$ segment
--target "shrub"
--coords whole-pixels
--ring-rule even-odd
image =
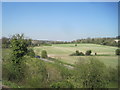
[[[77,46],[77,44],[74,45]]]
[[[47,54],[46,50],[43,50],[41,53],[41,57],[43,58],[47,58]]]
[[[16,64],[11,63],[10,58],[9,61],[5,61],[3,64],[3,70],[2,75],[5,80],[18,82],[23,80],[25,73],[25,71],[26,67],[25,62],[23,62],[19,65],[14,65]]]
[[[82,52],[78,52],[80,51],[76,50],[76,53],[73,53],[69,55],[72,56],[84,56],[84,53]]]
[[[74,87],[70,82],[66,81],[60,81],[62,82],[57,82],[50,85],[50,87],[55,88],[74,88]]]
[[[117,54],[115,55],[120,55],[120,49],[116,49],[115,53]]]
[[[79,53],[80,56],[84,56],[84,53],[82,52]]]
[[[77,49],[76,51],[76,55],[78,56],[79,55],[79,51]]]
[[[26,59],[26,63],[29,63],[29,65],[27,65],[27,68],[25,74],[25,80],[24,78],[25,81],[23,82],[26,82],[25,85],[27,88],[45,88],[47,84],[46,85],[47,79],[47,73],[46,66],[44,62],[44,61],[36,59],[37,58],[33,58],[27,57]]]
[[[94,54],[97,55],[97,53]]]
[[[99,61],[94,59],[90,59],[89,61],[83,60],[79,62],[76,66],[76,70],[75,68],[76,72],[76,76],[75,78],[76,82],[79,82],[81,87],[84,88],[104,88],[106,87],[108,83],[108,79],[106,79],[107,75],[106,73],[107,71],[106,66],[104,65],[105,64]]]
[[[27,55],[31,57],[35,57],[35,51],[34,53],[33,49],[29,49]]]
[[[85,54],[86,55],[91,55],[92,51],[91,50],[87,50]]]

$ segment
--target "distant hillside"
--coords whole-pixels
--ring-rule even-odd
[[[92,38],[82,39],[78,39],[71,42],[74,43],[88,43],[99,44],[103,45],[116,46],[120,46],[119,40],[117,36],[116,38]],[[120,37],[119,36],[119,38],[120,38]]]
[[[53,44],[64,44],[77,43],[75,44],[80,43],[90,43],[103,45],[114,46],[120,46],[120,43],[118,39],[120,39],[120,36],[118,36],[114,38],[93,38],[79,39],[72,41],[67,42],[69,41],[56,41],[42,40],[35,40],[29,39],[25,40],[27,41],[29,46],[35,46],[48,45],[49,46]],[[4,37],[3,36],[1,40],[0,38],[0,41],[2,41],[2,47],[4,48],[6,48],[10,47],[10,38]]]

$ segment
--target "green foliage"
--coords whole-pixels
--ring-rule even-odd
[[[22,72],[23,62],[22,61],[24,60],[23,57],[27,52],[27,46],[28,46],[25,39],[24,40],[24,35],[22,34],[23,35],[17,34],[15,35],[13,35],[10,41],[11,45],[11,49],[12,51],[9,64],[11,69],[9,73],[9,78],[10,76],[9,80],[20,80],[20,78],[24,76],[23,70]]]
[[[80,87],[81,86],[84,88],[105,88],[107,86],[108,82],[107,78],[106,80],[106,74],[107,76],[106,71],[106,66],[104,65],[105,64],[99,61],[94,59],[91,59],[88,61],[83,60],[77,64],[76,69],[76,75],[75,79],[77,83],[78,82],[80,83]]]
[[[115,53],[116,55],[120,55],[120,49],[116,49]]]
[[[2,37],[2,48],[9,48],[10,44],[10,39],[5,37]]]
[[[27,55],[31,57],[35,57],[35,51],[34,53],[33,49],[28,49]]]
[[[50,85],[52,88],[74,88],[74,87],[70,82],[66,81],[60,81],[62,82],[57,82]]]
[[[10,45],[4,44],[2,44],[2,48],[8,48],[9,46]]]
[[[47,77],[47,72],[45,63],[41,60],[34,58],[26,57],[26,61],[27,67],[25,73],[25,78],[24,79],[26,83],[25,82],[26,87],[31,88],[42,88],[48,86],[47,83],[47,79],[48,75]]]
[[[13,35],[10,42],[11,42],[12,53],[13,57],[12,61],[15,63],[19,64],[21,61],[20,60],[27,52],[27,44],[25,38],[24,40],[24,35],[22,34],[23,35],[15,34],[17,35]]]
[[[92,51],[91,50],[87,50],[85,54],[86,55],[91,55]]]
[[[80,39],[72,41],[70,42],[73,43],[77,43],[75,42],[80,43],[90,43],[103,45],[114,46],[120,46],[120,43],[116,42],[115,40],[119,39],[117,38],[87,38],[85,39]]]
[[[56,63],[45,62],[41,60],[36,58],[32,58],[29,56],[25,55],[25,56],[21,58],[22,62],[20,64],[20,73],[19,70],[19,65],[15,66],[15,64],[13,65],[12,61],[11,61],[13,57],[12,57],[7,60],[7,58],[4,59],[3,64],[3,73],[2,71],[3,80],[9,81],[12,83],[6,83],[4,84],[13,87],[11,88],[18,87],[19,85],[20,89],[23,84],[25,88],[47,88],[51,87],[56,88],[70,88],[72,84],[72,88],[82,88],[89,87],[87,88],[100,87],[108,87],[107,82],[109,81],[110,88],[111,86],[112,88],[111,83],[116,86],[117,80],[117,69],[109,68],[105,69],[107,68],[103,65],[98,63],[92,62],[86,59],[82,61],[83,60],[78,60],[81,61],[81,62],[76,65],[77,66],[73,65],[77,68],[70,68],[63,65],[68,65],[67,63],[60,61],[55,60],[57,59],[52,58],[50,59]],[[64,50],[68,51],[69,54],[70,52],[70,50],[68,49],[72,48],[70,46],[73,46],[74,48],[74,44],[70,45],[67,44],[63,46],[66,48],[69,46],[69,47],[71,48],[66,49],[63,48],[63,52],[59,53],[59,51],[58,54],[64,53],[67,54]],[[38,52],[44,49],[49,51],[49,49],[46,49],[51,47],[40,47],[43,49],[39,50],[37,46],[37,48]],[[4,50],[8,53],[4,54],[4,58],[5,57],[9,57],[8,51],[10,50],[6,49]],[[115,57],[118,57],[116,56],[112,57],[109,57],[106,63]],[[67,60],[73,59],[74,62],[75,58],[80,58],[78,57],[73,58],[69,56],[70,58]],[[112,67],[114,63],[109,62]],[[55,47],[56,51],[58,51],[62,48],[57,49]],[[84,47],[90,46],[89,44],[86,46],[83,44]],[[102,59],[105,61],[106,61],[106,57]],[[17,67],[15,71],[13,66]],[[50,49],[54,51],[54,47]],[[110,52],[112,51],[116,51],[114,50],[110,50]],[[87,57],[81,57],[82,59]],[[80,46],[81,47],[79,44],[77,48]],[[89,59],[89,55],[87,58]],[[113,60],[112,60],[112,62],[115,61]],[[91,47],[95,47],[93,46],[91,46]],[[94,48],[93,51],[95,51]],[[21,81],[19,80],[20,78],[21,80]],[[16,85],[13,84],[16,83]],[[55,52],[55,53],[56,54],[57,52]],[[46,58],[49,59],[51,58]],[[82,66],[80,65],[83,64]],[[116,82],[115,84],[113,83]],[[104,47],[103,45],[102,47]],[[81,50],[80,48],[79,50]],[[4,53],[4,51],[2,52]],[[97,61],[96,59],[95,61]],[[70,60],[69,62],[71,62]],[[113,53],[114,55],[114,52]]]
[[[59,70],[57,71],[60,71],[61,76],[63,80],[70,78],[72,75],[72,70],[69,69],[64,66],[65,63],[62,62],[56,59],[55,61],[54,59],[55,64],[54,62],[55,67]],[[66,65],[67,65],[67,64],[66,63]]]
[[[3,79],[2,84],[5,85],[10,88],[24,88],[24,87],[17,84],[10,81],[6,81],[4,80]]]
[[[32,46],[32,39],[26,39],[27,46]]]
[[[84,56],[84,53],[82,52],[78,52],[80,51],[76,50],[76,53],[73,53],[69,55],[72,56]]]
[[[76,51],[76,55],[79,55],[79,51],[77,49]]]
[[[107,78],[111,81],[110,82],[112,81],[113,82],[118,82],[118,67],[116,68],[109,67],[107,70],[108,72],[108,77],[105,78]]]
[[[17,65],[11,62],[9,58],[8,60],[3,62],[3,72],[2,72],[3,79],[10,81],[19,82],[19,81],[22,81],[22,79],[24,78],[24,73],[26,68],[25,62],[22,62],[22,63]],[[8,61],[9,60],[9,61]]]
[[[81,56],[84,56],[84,53],[83,52],[79,52],[80,57]]]
[[[41,53],[41,57],[43,58],[47,58],[47,51],[45,50],[44,49]]]

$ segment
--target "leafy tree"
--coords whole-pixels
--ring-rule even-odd
[[[47,58],[47,54],[46,50],[43,50],[41,53],[41,57],[43,58]]]
[[[12,61],[15,63],[19,64],[21,61],[20,60],[27,52],[28,51],[27,46],[28,46],[26,40],[24,39],[24,35],[22,34],[23,35],[17,34],[15,35],[13,35],[10,42],[11,42],[12,53],[13,57]]]
[[[77,83],[78,82],[80,83],[80,87],[81,86],[84,88],[105,88],[107,86],[108,82],[109,81],[105,78],[107,77],[106,74],[107,76],[106,71],[106,66],[104,65],[105,64],[99,61],[94,59],[90,59],[90,61],[87,61],[83,60],[76,65],[76,75],[75,79]]]
[[[87,55],[91,55],[92,51],[91,50],[87,50],[85,54]]]
[[[120,55],[120,49],[116,49],[115,53],[117,54],[115,55]]]
[[[34,53],[33,49],[28,49],[27,55],[31,57],[35,57],[35,51]]]
[[[26,39],[26,41],[28,46],[32,46],[32,39]]]
[[[11,66],[12,70],[12,74],[10,75],[14,75],[13,79],[21,79],[19,78],[23,76],[23,67],[22,69],[23,65],[23,62],[21,61],[25,60],[23,58],[24,54],[25,56],[28,50],[27,47],[28,46],[26,40],[24,39],[24,35],[23,34],[19,35],[21,34],[15,34],[17,35],[13,35],[10,42],[11,42],[12,56],[11,55],[12,64],[12,68]]]

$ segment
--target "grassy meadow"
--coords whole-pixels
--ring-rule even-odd
[[[23,64],[25,75],[21,80],[21,81],[16,83],[16,81],[9,80],[8,76],[12,74],[14,75],[14,73],[11,73],[11,69],[8,68],[12,66],[10,66],[8,60],[10,60],[10,56],[11,52],[10,48],[8,49],[2,49],[3,67],[3,81],[2,83],[7,86],[14,88],[47,88],[54,84],[58,82],[59,83],[60,81],[60,83],[68,81],[77,88],[81,88],[81,86],[79,82],[74,81],[75,76],[74,72],[78,72],[80,71],[76,71],[76,68],[72,69],[67,68],[63,65],[65,64],[67,65],[71,65],[75,66],[77,63],[81,63],[78,61],[86,60],[90,60],[90,58],[95,58],[92,60],[99,60],[103,62],[108,68],[106,69],[111,70],[109,67],[113,68],[110,77],[113,75],[117,77],[115,69],[118,64],[118,56],[115,55],[115,51],[117,48],[118,47],[106,46],[94,44],[77,44],[77,46],[74,45],[76,44],[54,44],[51,46],[38,46],[32,47],[36,55],[37,55],[41,56],[41,52],[42,50],[46,50],[48,55],[48,57],[54,58],[59,62],[56,62],[52,63],[43,61],[37,58],[26,56],[24,57],[25,65],[26,68],[25,69]],[[77,50],[79,50],[79,51],[84,53],[88,50],[92,50],[92,55],[90,56],[71,56],[69,55],[73,53]],[[118,87],[117,84],[117,83],[114,79],[112,82],[111,80],[107,87],[110,88],[114,88]],[[64,63],[62,64],[60,64],[59,61],[62,62]],[[93,55],[96,53],[97,53],[97,55]],[[66,85],[65,83],[65,86],[67,89]],[[107,71],[106,73],[108,73]]]
[[[74,64],[78,62],[76,61],[83,59],[87,60],[89,57],[93,58],[92,57],[96,58],[96,59],[101,61],[105,63],[107,66],[116,67],[118,63],[118,56],[115,55],[115,49],[116,51],[117,47],[108,46],[93,44],[77,44],[77,46],[74,45],[76,44],[54,44],[51,46],[44,46],[34,47],[34,50],[37,55],[41,55],[41,51],[44,50],[46,50],[48,54],[49,57],[55,58],[61,61],[69,64]],[[76,50],[80,50],[79,51],[84,53],[88,50],[92,50],[92,56],[74,56],[70,56],[70,54],[75,52]],[[97,53],[97,55],[96,56],[93,54]]]

